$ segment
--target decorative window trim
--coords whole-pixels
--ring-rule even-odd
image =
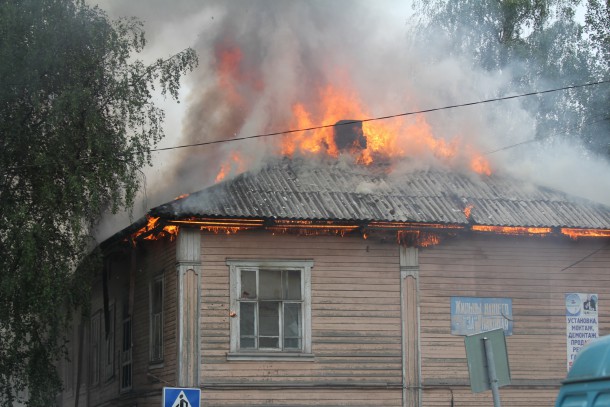
[[[161,273],[152,278],[149,284],[149,359],[150,367],[154,368],[163,366],[164,358],[164,327],[165,287],[164,274]],[[161,309],[159,313],[154,313],[154,303],[153,303],[155,284],[161,283]],[[160,332],[160,345],[159,343],[160,350],[155,353],[154,336],[154,325],[156,322],[159,326]]]
[[[314,359],[311,342],[311,270],[314,264],[313,260],[251,259],[228,259],[225,263],[229,266],[230,274],[230,350],[227,356],[227,360],[274,360],[297,361],[310,361]],[[243,350],[239,349],[240,335],[239,300],[241,289],[240,272],[244,269],[257,269],[299,270],[301,274],[302,294],[302,322],[303,336],[302,351],[287,351],[281,350],[275,351],[267,349],[259,351],[251,349]]]

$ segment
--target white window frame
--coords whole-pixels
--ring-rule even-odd
[[[133,321],[131,316],[127,315],[123,317],[122,328],[122,335],[120,359],[120,383],[119,387],[121,393],[131,390],[133,383]]]
[[[311,270],[313,266],[313,260],[286,260],[276,259],[272,260],[266,259],[259,260],[255,259],[229,259],[225,262],[229,267],[230,279],[230,350],[227,356],[227,360],[273,360],[278,359],[300,361],[313,359],[311,337],[312,339],[311,324]],[[241,288],[240,277],[243,269],[256,270],[262,269],[283,270],[297,270],[301,272],[302,311],[303,338],[302,338],[302,350],[261,350],[247,349],[241,350],[239,346],[240,329],[239,303]]]
[[[163,274],[159,274],[150,281],[149,288],[149,362],[155,366],[163,364],[164,356],[164,317],[165,283]],[[153,311],[154,307],[153,301],[155,285],[161,283],[161,310],[159,314],[155,314]],[[154,335],[158,335],[160,335],[159,355],[155,354],[154,343]],[[155,332],[155,320],[157,320],[159,332]]]

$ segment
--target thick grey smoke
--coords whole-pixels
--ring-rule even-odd
[[[278,1],[268,0],[220,1],[132,1],[106,0],[101,4],[112,16],[134,15],[144,19],[150,44],[149,55],[166,55],[188,46],[194,47],[200,55],[200,68],[190,76],[183,92],[185,97],[179,108],[169,107],[166,146],[211,142],[285,130],[292,124],[294,103],[317,104],[320,90],[328,85],[350,88],[372,118],[504,96],[509,88],[510,72],[492,72],[480,69],[464,56],[446,56],[429,65],[429,41],[424,49],[411,41],[408,19],[410,4],[398,1]],[[503,150],[507,146],[533,139],[536,131],[536,115],[519,100],[432,112],[420,118],[408,117],[409,122],[424,119],[436,139],[481,153],[502,150],[485,156],[491,163],[493,172],[509,172],[525,179],[610,204],[609,164],[587,156],[584,150],[567,145],[543,145],[530,143]],[[255,169],[269,157],[277,154],[282,135],[156,153],[156,166],[147,173],[147,191],[144,209],[163,203],[180,194],[196,191],[214,183],[219,172],[224,170],[229,177],[245,170]],[[396,172],[420,165],[431,165],[434,156],[420,152],[416,157],[405,158],[396,163]],[[409,152],[413,142],[407,137],[399,138],[396,147]],[[451,55],[442,49],[450,44],[439,37],[435,55]]]

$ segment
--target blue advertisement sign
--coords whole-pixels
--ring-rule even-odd
[[[513,327],[512,302],[511,298],[460,297],[459,297],[451,297],[451,335],[470,335],[496,329],[503,329],[506,336],[512,335]]]
[[[185,388],[163,387],[163,396],[162,407],[200,407],[200,402],[201,390],[198,388]]]

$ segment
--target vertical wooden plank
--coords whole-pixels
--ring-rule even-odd
[[[179,233],[176,248],[178,291],[177,313],[178,323],[178,342],[177,346],[178,374],[178,385],[186,387],[198,386],[199,382],[200,350],[199,343],[199,328],[200,282],[201,257],[200,231],[196,229],[182,228]]]
[[[419,406],[420,384],[419,328],[418,295],[418,282],[419,274],[418,249],[414,247],[408,247],[400,246],[401,299],[402,327],[402,343],[403,353],[402,357],[403,369],[403,406],[414,407]]]

